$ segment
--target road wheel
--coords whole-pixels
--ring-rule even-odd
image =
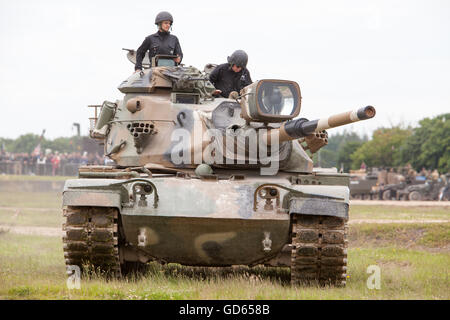
[[[420,192],[416,191],[412,191],[413,192],[409,193],[409,196],[408,197],[410,201],[418,201],[422,200],[422,196]]]
[[[391,190],[385,190],[382,194],[382,199],[385,200],[390,200],[391,198]]]

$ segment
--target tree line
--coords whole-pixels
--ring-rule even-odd
[[[32,153],[35,148],[40,144],[41,150],[51,149],[53,151],[57,151],[63,153],[69,153],[82,151],[80,146],[82,138],[77,136],[69,137],[61,137],[53,139],[48,139],[42,138],[38,135],[30,133],[19,136],[17,139],[0,138],[0,147],[2,151],[6,151],[12,153]]]
[[[366,136],[361,136],[354,132],[345,131],[330,136],[328,145],[322,148],[314,157],[315,163],[319,161],[322,167],[335,167],[340,168],[342,164],[346,173],[351,169],[359,169],[363,161],[369,167],[396,167],[403,166],[409,163],[417,172],[424,167],[430,170],[436,169],[442,173],[450,172],[450,113],[445,113],[432,118],[425,118],[420,120],[417,127],[407,127],[395,126],[378,128],[373,133],[371,139]]]

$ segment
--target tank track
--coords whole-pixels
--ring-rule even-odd
[[[291,285],[310,284],[318,283],[322,285],[345,286],[346,282],[347,260],[347,252],[348,242],[347,238],[348,230],[347,222],[343,219],[337,217],[313,215],[292,214],[292,221]]]
[[[82,272],[85,265],[89,265],[89,268],[93,267],[95,271],[115,277],[119,277],[121,274],[118,243],[118,211],[114,208],[92,207],[77,207],[69,206],[62,211],[65,218],[63,226],[65,233],[63,237],[63,247],[66,266],[75,265],[79,266]]]

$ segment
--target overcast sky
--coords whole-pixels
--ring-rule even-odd
[[[0,137],[14,138],[25,133],[39,134],[46,128],[46,138],[74,135],[73,122],[81,123],[82,134],[88,133],[88,118],[92,114],[87,104],[100,104],[105,100],[115,101],[123,96],[116,87],[133,72],[134,66],[128,61],[122,48],[137,48],[146,36],[155,32],[154,17],[162,9],[171,12],[174,17],[173,34],[179,38],[184,54],[184,63],[202,69],[206,63],[225,63],[227,56],[237,49],[244,49],[249,55],[248,67],[254,80],[268,78],[290,79],[299,82],[303,95],[301,116],[312,119],[373,104],[377,110],[376,119],[351,125],[349,129],[370,135],[374,128],[399,124],[414,125],[423,117],[430,117],[450,111],[450,1],[444,0],[335,1],[329,0],[315,1],[147,1],[100,1],[0,0]]]

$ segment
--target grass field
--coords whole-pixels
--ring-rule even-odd
[[[72,179],[75,177],[71,176],[45,176],[25,175],[10,175],[0,174],[0,182],[3,181],[64,181],[68,179]]]
[[[0,299],[450,299],[450,215],[448,208],[365,206],[353,206],[350,213],[351,219],[368,219],[375,223],[350,224],[348,266],[349,277],[346,288],[293,287],[289,285],[289,269],[257,268],[192,268],[171,264],[165,266],[151,264],[147,273],[141,277],[107,281],[95,276],[82,279],[80,290],[67,290],[61,237],[24,235],[0,230]],[[0,226],[60,227],[62,222],[61,213],[61,195],[56,193],[0,193]],[[371,290],[366,287],[368,265],[378,265],[381,269],[381,290]],[[390,223],[377,224],[376,219],[391,220],[401,220],[439,219],[447,223],[412,223],[408,224]]]
[[[350,217],[353,219],[372,219],[370,220],[385,219],[406,220],[439,219],[450,220],[450,206],[446,207],[407,207],[391,206],[369,205],[350,205]]]
[[[449,299],[449,273],[450,257],[448,252],[444,253],[407,249],[396,246],[374,247],[352,247],[349,251],[349,276],[346,288],[293,287],[289,285],[289,269],[259,268],[242,268],[235,270],[228,269],[220,271],[203,268],[191,268],[170,264],[164,267],[157,264],[152,264],[147,274],[138,279],[131,278],[123,280],[106,281],[94,276],[89,279],[82,279],[80,290],[67,290],[61,241],[58,237],[28,236],[4,233],[0,235],[0,299]],[[366,286],[367,275],[366,270],[369,265],[378,265],[381,269],[381,290],[369,290]],[[199,269],[194,274],[193,269]]]
[[[62,192],[0,192],[0,207],[15,208],[42,208],[61,209],[62,197]]]

